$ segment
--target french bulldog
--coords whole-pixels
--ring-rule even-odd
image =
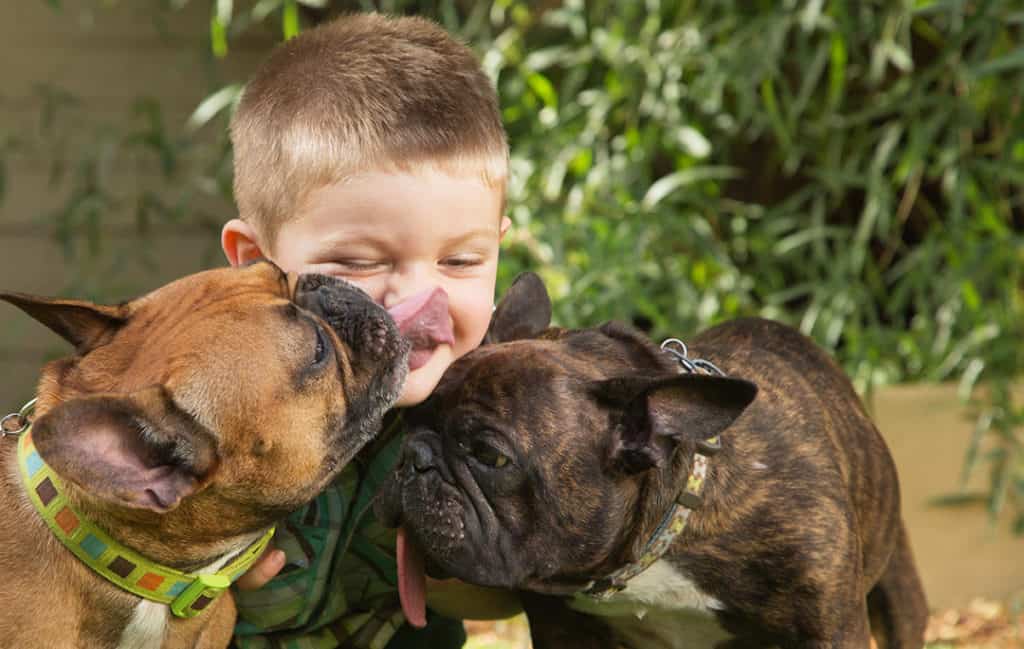
[[[0,545],[0,646],[11,649],[49,647],[95,649],[227,647],[236,614],[230,594],[217,595],[230,576],[219,575],[267,534],[274,522],[314,497],[378,431],[383,414],[398,396],[407,370],[408,347],[390,316],[356,287],[325,276],[286,274],[267,261],[239,269],[219,269],[188,276],[117,307],[9,293],[0,295],[73,344],[77,354],[45,365],[38,387],[36,413],[29,429],[0,440],[2,475]],[[183,616],[170,613],[176,606],[137,595],[151,591],[172,597],[185,608]]]
[[[404,603],[414,618],[423,602],[421,573],[521,591],[535,649],[733,647],[868,647],[872,633],[882,647],[921,648],[928,610],[901,516],[897,473],[887,447],[846,376],[827,353],[794,329],[765,319],[742,319],[719,325],[687,340],[690,350],[662,349],[632,328],[614,323],[583,329],[548,328],[551,303],[535,275],[519,279],[496,311],[486,344],[451,365],[430,400],[408,413],[409,430],[399,464],[377,498],[377,515],[399,529],[399,571]]]

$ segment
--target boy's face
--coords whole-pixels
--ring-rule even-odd
[[[501,193],[474,176],[456,176],[428,167],[409,172],[372,172],[314,190],[279,231],[273,250],[266,255],[286,271],[320,273],[343,278],[359,287],[399,318],[401,313],[417,321],[421,331],[413,337],[414,349],[410,356],[410,372],[397,406],[409,406],[425,400],[451,362],[479,345],[487,329],[492,311],[500,240],[510,222],[501,215]],[[230,260],[238,264],[249,256],[228,250],[235,239],[228,235],[229,229],[242,223],[234,220],[225,227],[224,246]]]

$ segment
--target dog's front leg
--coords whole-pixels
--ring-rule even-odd
[[[843,612],[838,614],[837,626],[827,631],[823,637],[800,638],[784,645],[784,649],[869,649],[871,645],[871,638],[866,601],[859,606],[852,604],[840,608]]]
[[[532,593],[523,593],[521,596],[523,607],[529,621],[533,649],[619,649],[620,645],[616,641],[614,632],[598,618],[570,609],[563,598]]]

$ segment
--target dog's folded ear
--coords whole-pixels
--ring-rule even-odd
[[[72,344],[80,354],[84,354],[104,340],[127,321],[126,307],[97,305],[87,301],[39,297],[20,293],[0,293],[0,298],[19,308],[36,320],[46,326]]]
[[[635,473],[661,466],[671,458],[677,444],[684,440],[693,442],[710,439],[728,428],[756,397],[757,387],[751,382],[736,378],[695,374],[682,374],[666,378],[628,377],[611,379],[595,383],[592,392],[600,399],[621,412],[621,419],[612,443],[610,462],[613,468],[624,473]]]
[[[483,340],[484,345],[534,337],[549,327],[552,315],[551,302],[545,287],[539,276],[530,272],[524,272],[517,276],[496,308],[487,332]]]
[[[212,434],[186,413],[177,408],[163,388],[155,387],[127,396],[91,396],[70,400],[55,407],[33,423],[32,438],[40,455],[62,478],[79,486],[93,497],[115,504],[163,513],[176,507],[182,499],[194,493],[204,485],[216,465],[217,459],[215,440]]]

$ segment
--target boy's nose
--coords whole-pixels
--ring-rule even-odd
[[[398,269],[388,275],[387,282],[380,300],[382,305],[389,310],[426,291],[434,289],[439,284],[431,278],[429,272],[415,264],[409,264],[408,267]]]

